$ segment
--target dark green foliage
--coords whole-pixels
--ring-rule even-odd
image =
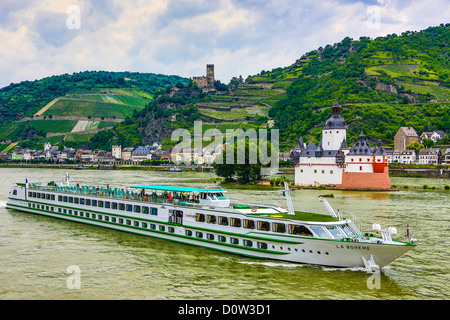
[[[33,81],[25,81],[14,84],[12,83],[8,86],[0,89],[0,120],[4,119],[13,120],[18,119],[23,116],[30,116],[35,113],[55,98],[64,96],[67,94],[97,92],[102,89],[117,88],[138,89],[153,95],[159,87],[165,87],[179,83],[180,85],[187,84],[188,79],[182,78],[178,76],[169,76],[157,74],[145,73],[117,72],[95,71],[85,71],[77,73],[55,76]]]
[[[349,141],[355,140],[362,128],[368,137],[381,139],[386,143],[392,143],[395,134],[399,127],[405,125],[412,126],[420,133],[426,128],[430,130],[450,130],[449,120],[450,108],[449,103],[433,103],[434,96],[429,93],[412,92],[399,83],[420,83],[426,85],[436,80],[441,87],[449,87],[449,59],[450,25],[429,28],[421,32],[405,32],[402,36],[390,35],[372,40],[365,38],[354,41],[347,37],[339,43],[320,48],[307,54],[293,65],[284,69],[273,69],[272,74],[281,74],[295,70],[301,70],[298,79],[286,89],[287,96],[278,102],[269,112],[269,116],[275,119],[276,126],[280,131],[282,149],[287,150],[293,147],[300,135],[307,139],[320,135],[322,126],[331,114],[331,105],[336,101],[344,106],[342,114],[349,125]],[[386,68],[369,69],[379,64]],[[272,78],[270,73],[265,72],[263,76]]]

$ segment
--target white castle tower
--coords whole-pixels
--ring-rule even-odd
[[[321,147],[325,150],[337,150],[341,149],[342,144],[346,139],[346,123],[340,114],[341,107],[336,101],[332,107],[332,115],[327,121],[322,131],[322,142]]]

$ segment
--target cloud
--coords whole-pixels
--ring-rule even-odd
[[[82,0],[47,0],[43,1],[21,0],[3,0],[0,4],[0,71],[0,87],[19,81],[37,79],[51,75],[89,70],[128,71],[175,74],[187,77],[204,75],[206,63],[215,63],[216,77],[225,83],[233,76],[256,74],[260,71],[290,65],[307,52],[340,41],[347,36],[356,39],[362,36],[374,37],[411,30],[417,31],[446,22],[450,12],[448,0],[411,1],[401,0],[249,0]],[[80,6],[80,29],[67,29],[67,8],[72,5]],[[373,12],[367,8],[377,8],[379,25],[368,24],[368,19],[373,19]]]

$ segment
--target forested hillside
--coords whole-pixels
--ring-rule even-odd
[[[97,71],[86,71],[83,72],[53,76],[39,80],[16,83],[0,89],[0,121],[5,120],[17,120],[24,116],[30,116],[34,114],[55,98],[62,97],[67,95],[95,93],[111,89],[122,89],[142,91],[152,96],[158,88],[176,84],[179,82],[187,83],[187,79],[176,76],[169,76],[157,74],[147,73],[115,72]]]
[[[380,139],[386,144],[390,144],[399,126],[412,126],[419,132],[433,130],[450,130],[449,106],[450,92],[449,46],[450,38],[450,25],[442,25],[419,32],[406,32],[400,35],[394,34],[372,40],[364,37],[356,41],[348,38],[336,44],[307,53],[292,66],[275,69],[270,72],[264,71],[250,79],[253,83],[286,80],[286,96],[269,111],[269,116],[275,119],[276,127],[280,129],[283,147],[292,148],[299,136],[303,136],[306,141],[313,140],[319,135],[322,125],[331,114],[330,106],[336,101],[343,106],[343,116],[349,125],[349,140],[354,140],[363,128],[369,138]]]
[[[336,100],[342,107],[342,114],[348,125],[348,142],[352,143],[362,131],[373,141],[381,139],[384,145],[392,145],[394,136],[400,126],[413,126],[419,135],[424,131],[443,130],[450,133],[450,67],[449,62],[450,24],[418,31],[411,31],[372,39],[365,37],[355,40],[347,37],[340,42],[306,53],[292,65],[261,72],[244,80],[241,76],[234,78],[226,85],[216,81],[216,92],[204,93],[192,81],[176,76],[122,72],[83,72],[12,84],[0,90],[0,143],[0,149],[6,148],[18,141],[20,146],[40,148],[47,137],[54,144],[62,143],[71,146],[89,145],[94,148],[108,150],[112,142],[133,147],[159,140],[165,142],[165,147],[171,147],[170,137],[173,130],[179,128],[191,129],[195,120],[202,120],[204,130],[216,128],[223,132],[227,129],[271,127],[273,123],[280,131],[280,145],[283,152],[292,149],[301,135],[305,142],[319,142],[322,126],[331,114],[331,107]]]

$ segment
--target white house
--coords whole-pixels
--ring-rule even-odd
[[[388,152],[388,162],[391,163],[411,164],[416,162],[416,154],[414,150],[404,149],[406,150],[392,150]]]
[[[440,148],[432,148],[428,149],[421,149],[419,152],[419,164],[432,164],[436,165],[441,163],[441,158],[442,154]]]

